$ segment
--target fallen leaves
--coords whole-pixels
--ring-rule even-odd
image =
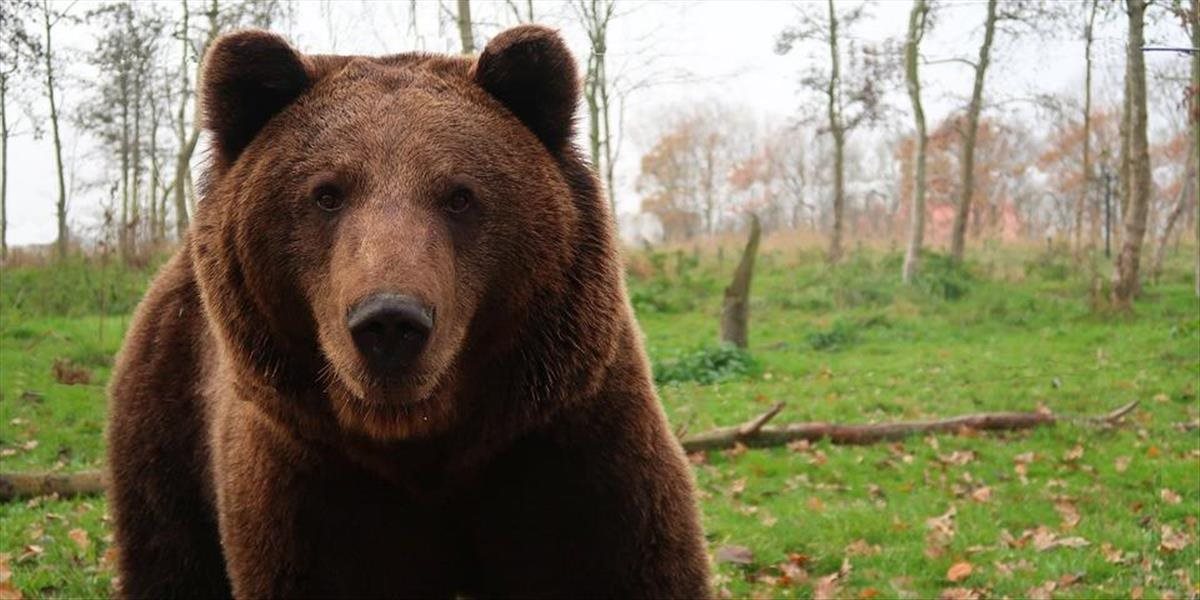
[[[68,532],[68,537],[75,543],[81,554],[86,553],[91,545],[88,533],[84,530],[76,527]]]
[[[1191,536],[1184,530],[1176,531],[1169,525],[1163,525],[1161,528],[1161,539],[1159,547],[1161,551],[1169,553],[1180,551],[1187,547],[1191,542]]]
[[[1181,503],[1182,499],[1179,494],[1167,488],[1160,489],[1160,497],[1163,502],[1172,505],[1177,505]]]
[[[1081,516],[1074,502],[1070,499],[1064,498],[1055,502],[1055,509],[1059,514],[1062,520],[1060,528],[1064,531],[1074,529],[1081,520]]]
[[[1114,470],[1118,473],[1123,473],[1127,470],[1129,466],[1131,461],[1131,457],[1127,456],[1118,456],[1114,461]]]
[[[938,600],[978,600],[983,597],[978,591],[968,588],[954,587],[942,590],[938,597]]]
[[[949,509],[941,515],[926,520],[925,524],[929,532],[926,537],[925,555],[929,558],[937,558],[943,555],[956,533],[955,517],[957,513],[956,507],[951,505]]]
[[[975,571],[973,566],[970,562],[962,561],[953,564],[948,570],[945,578],[952,583],[957,583],[962,581],[969,577]]]
[[[20,590],[16,589],[12,582],[12,571],[9,563],[10,559],[10,555],[6,553],[0,553],[0,600],[21,600],[23,596]]]
[[[848,559],[843,559],[842,564],[838,571],[825,576],[818,579],[813,588],[813,600],[833,600],[839,597],[839,592],[841,584],[849,575],[852,570],[852,567]]]
[[[858,556],[872,556],[881,553],[881,546],[877,544],[873,545],[869,543],[864,539],[859,539],[852,542],[844,549],[845,555],[853,557]]]

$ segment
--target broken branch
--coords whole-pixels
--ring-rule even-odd
[[[932,433],[956,433],[963,430],[986,431],[1019,430],[1054,424],[1063,420],[1072,420],[1046,412],[1000,412],[972,414],[939,420],[850,425],[820,422],[798,423],[766,427],[766,422],[775,416],[783,407],[782,402],[765,413],[741,425],[722,428],[680,439],[685,451],[690,452],[730,448],[739,443],[749,446],[762,447],[784,445],[790,442],[804,440],[812,442],[827,440],[832,444],[861,445],[896,440],[916,435]],[[1134,410],[1139,402],[1135,400],[1099,417],[1085,418],[1083,422],[1095,424],[1113,424]]]

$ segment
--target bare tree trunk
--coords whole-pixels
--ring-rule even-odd
[[[7,190],[8,176],[7,165],[8,155],[7,151],[10,133],[8,127],[6,102],[7,98],[8,74],[0,74],[0,262],[6,261],[8,249],[6,233],[7,229]]]
[[[843,222],[845,198],[844,189],[844,158],[845,130],[842,121],[840,95],[840,59],[838,51],[838,22],[833,0],[828,0],[829,26],[829,44],[831,60],[831,74],[827,91],[829,127],[834,141],[833,224],[827,260],[830,265],[836,265],[841,261],[843,252]]]
[[[721,318],[721,341],[733,344],[740,348],[746,348],[748,344],[748,325],[750,297],[750,290],[756,256],[761,236],[761,227],[757,215],[750,214],[750,232],[748,241],[730,284],[725,290]]]
[[[473,35],[471,14],[470,9],[470,0],[457,0],[457,22],[462,48],[462,54],[474,54],[475,50]]]
[[[177,238],[182,240],[188,227],[189,203],[185,192],[191,185],[190,161],[198,141],[202,128],[198,94],[189,89],[187,73],[187,58],[189,46],[188,11],[187,0],[183,0],[183,6],[181,76],[180,102],[177,118],[177,135],[180,147],[176,159],[175,172],[174,203]],[[195,80],[199,81],[203,66],[204,56],[220,32],[217,18],[219,14],[219,0],[211,0],[207,14],[209,29],[205,43],[200,52],[200,59],[197,63]],[[186,109],[189,98],[194,102],[192,129],[190,135],[186,133]]]
[[[1133,298],[1138,289],[1140,258],[1145,232],[1151,186],[1147,131],[1147,113],[1144,57],[1141,49],[1144,44],[1144,16],[1146,7],[1145,0],[1126,0],[1129,26],[1129,37],[1127,49],[1131,79],[1128,87],[1130,94],[1129,156],[1130,176],[1128,207],[1124,220],[1124,237],[1114,273],[1112,300],[1114,307],[1123,310],[1131,309]]]
[[[928,8],[925,0],[914,0],[910,16],[907,42],[905,48],[905,69],[907,89],[913,109],[914,122],[916,131],[914,189],[910,221],[909,238],[902,270],[902,281],[907,284],[911,282],[919,267],[920,253],[923,243],[925,215],[926,175],[926,154],[927,138],[925,116],[922,104],[918,67],[919,55],[919,45],[924,33]]]
[[[972,96],[968,107],[966,129],[960,161],[960,196],[952,232],[951,255],[953,260],[959,261],[963,259],[966,233],[974,190],[974,170],[975,148],[979,120],[982,107],[983,88],[990,59],[990,50],[993,42],[997,17],[997,0],[988,0],[984,40],[980,47],[978,61],[975,65],[975,72]]]
[[[46,89],[48,98],[55,156],[58,196],[56,203],[57,235],[55,246],[58,259],[65,259],[68,250],[69,234],[67,223],[67,196],[62,155],[62,145],[59,124],[58,108],[55,96],[55,83],[54,79],[52,34],[53,22],[48,0],[43,0],[42,7],[45,36],[44,56],[46,73]]]
[[[159,159],[157,139],[160,125],[160,114],[158,100],[152,84],[149,97],[150,107],[150,125],[149,148],[151,167],[150,177],[148,182],[149,192],[147,196],[148,202],[150,239],[153,245],[157,245],[161,240],[161,216],[158,210],[158,193],[161,183],[161,168]]]
[[[1192,149],[1195,154],[1192,165],[1200,173],[1200,52],[1192,52],[1191,79],[1191,101]],[[1195,280],[1195,295],[1200,298],[1200,184],[1196,184],[1193,177],[1192,196],[1192,202],[1195,212],[1196,241]],[[1200,48],[1200,0],[1191,0],[1191,38],[1193,48]]]
[[[1113,234],[1113,243],[1118,246],[1122,243],[1124,233],[1122,225],[1128,209],[1130,194],[1131,169],[1130,146],[1131,106],[1132,64],[1128,57],[1127,49],[1123,84],[1122,111],[1119,127],[1119,140],[1120,148],[1118,170],[1118,193],[1116,206],[1117,210]]]
[[[1195,167],[1197,159],[1194,148],[1189,148],[1188,165],[1185,172],[1185,180],[1174,206],[1165,219],[1162,233],[1157,243],[1150,274],[1156,282],[1161,275],[1169,241],[1175,226],[1179,218],[1189,206],[1192,194],[1192,190],[1195,186],[1198,174]]]
[[[711,236],[715,233],[715,211],[714,158],[714,141],[710,138],[704,140],[704,166],[703,193],[705,228],[705,233]]]
[[[1092,48],[1094,36],[1094,22],[1097,12],[1098,0],[1092,0],[1087,21],[1084,28],[1085,48],[1085,94],[1083,112],[1083,138],[1082,161],[1083,183],[1075,209],[1075,240],[1074,247],[1077,260],[1081,260],[1086,249],[1094,249],[1098,233],[1098,212],[1095,208],[1095,204],[1088,201],[1092,187],[1093,178],[1090,153],[1092,89]],[[1085,242],[1083,231],[1084,209],[1090,209],[1091,233]]]
[[[132,97],[133,123],[132,137],[130,141],[132,157],[131,172],[132,183],[131,192],[131,207],[129,240],[131,256],[136,256],[138,252],[139,232],[142,226],[140,220],[141,185],[141,150],[140,146],[141,138],[141,75],[139,71],[142,65],[134,65]]]
[[[588,37],[590,46],[584,83],[584,94],[589,116],[589,148],[593,167],[596,173],[605,183],[606,192],[614,218],[616,214],[615,197],[613,188],[614,176],[612,137],[610,116],[609,87],[606,70],[607,38],[607,28],[614,11],[614,0],[578,0],[573,6]]]

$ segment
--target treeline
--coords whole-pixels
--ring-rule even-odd
[[[638,183],[644,210],[656,216],[663,240],[679,240],[742,226],[741,213],[755,213],[767,229],[804,228],[828,234],[827,260],[835,265],[843,258],[847,230],[860,239],[891,239],[907,249],[900,277],[907,283],[919,272],[922,250],[932,242],[947,246],[952,261],[962,261],[967,238],[1062,240],[1082,265],[1086,258],[1096,279],[1099,261],[1113,260],[1110,302],[1126,309],[1137,291],[1148,251],[1151,273],[1159,272],[1169,240],[1190,222],[1200,242],[1200,203],[1197,199],[1200,155],[1200,33],[1197,0],[1179,0],[1150,7],[1146,1],[1058,3],[988,1],[975,55],[948,59],[967,65],[972,74],[967,102],[938,123],[926,124],[921,74],[932,62],[922,57],[921,45],[947,5],[926,0],[913,0],[905,38],[872,45],[857,39],[854,29],[867,14],[863,5],[828,2],[802,5],[797,23],[780,32],[776,51],[787,54],[803,46],[823,52],[825,59],[808,62],[799,78],[807,112],[789,123],[758,124],[741,109],[714,101],[670,107],[657,116],[654,142],[642,158]],[[1069,97],[1045,95],[1029,100],[1025,116],[999,112],[986,75],[996,59],[996,39],[1055,34],[1071,31],[1082,40],[1086,70],[1080,104]],[[1171,50],[1190,57],[1190,75],[1162,77],[1172,105],[1187,115],[1154,145],[1149,138],[1145,31],[1148,9],[1177,21],[1190,38],[1191,46]],[[1098,20],[1125,21],[1125,66],[1119,106],[1097,106],[1093,99],[1093,46]],[[913,125],[898,135],[873,127],[887,118],[894,123],[906,112]],[[907,106],[888,99],[889,90],[904,89]],[[1196,293],[1200,296],[1200,257],[1197,253]]]
[[[11,0],[0,4],[5,56],[0,82],[3,108],[4,178],[3,205],[7,205],[8,141],[12,135],[25,132],[51,135],[55,154],[57,236],[54,251],[60,259],[67,254],[72,235],[68,222],[69,195],[67,179],[75,176],[64,166],[62,129],[68,125],[94,139],[97,163],[105,171],[93,181],[82,182],[81,188],[101,188],[102,218],[93,236],[103,251],[115,250],[126,261],[145,255],[144,250],[183,234],[195,202],[195,185],[191,165],[200,135],[195,88],[206,49],[220,33],[244,26],[271,27],[288,11],[288,4],[274,0],[183,0],[176,4],[143,2],[115,2],[83,7],[33,0]],[[86,25],[94,36],[94,49],[83,56],[63,57],[57,36],[66,25]],[[27,132],[11,128],[9,93],[14,90],[24,99],[23,114]],[[64,76],[67,61],[84,61],[89,76],[77,82]],[[67,107],[62,103],[64,88],[79,96]],[[7,253],[6,239],[0,248]]]

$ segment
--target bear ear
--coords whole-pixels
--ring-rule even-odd
[[[310,77],[302,57],[282,38],[266,31],[248,30],[225,35],[215,41],[205,57],[202,79],[202,105],[205,127],[214,133],[217,153],[227,164],[233,162],[269,119],[301,95],[310,86]]]
[[[533,25],[524,25],[505,30],[491,40],[483,50],[472,69],[472,80],[502,103],[535,134],[553,152],[559,151],[572,135],[574,115],[580,92],[575,62],[562,38],[555,31],[545,27]]]

